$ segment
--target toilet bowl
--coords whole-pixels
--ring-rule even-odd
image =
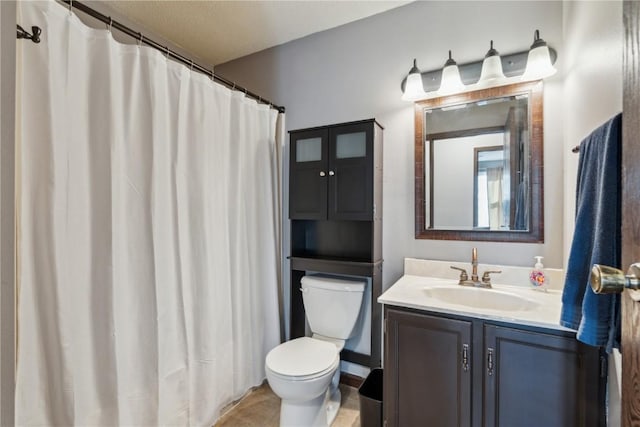
[[[351,335],[358,316],[365,286],[365,282],[320,276],[305,276],[301,280],[304,306],[313,336],[297,338],[279,345],[267,354],[265,365],[267,379],[274,393],[282,399],[280,414],[280,426],[293,427],[327,427],[332,423],[340,406],[341,395],[338,387],[340,375],[339,365],[340,361],[339,355],[346,341]]]
[[[303,426],[324,427],[329,426],[339,408],[340,392],[338,388],[339,378],[339,352],[337,347],[332,343],[313,338],[303,337],[285,343],[275,348],[266,356],[266,371],[267,379],[274,393],[282,399],[280,415],[280,426]]]

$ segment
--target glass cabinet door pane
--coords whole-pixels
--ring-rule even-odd
[[[322,140],[319,136],[314,138],[300,139],[296,141],[296,162],[303,162],[320,161],[322,158]]]
[[[336,147],[336,157],[340,159],[349,158],[362,157],[366,156],[366,132],[356,132],[358,133],[337,134]]]

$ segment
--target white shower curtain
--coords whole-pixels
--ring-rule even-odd
[[[492,230],[496,230],[501,229],[504,224],[503,207],[503,167],[486,168],[487,184],[487,191],[489,227]]]
[[[265,379],[264,356],[280,341],[277,287],[279,278],[279,154],[283,116],[221,86],[149,48],[116,43],[108,31],[90,29],[64,7],[52,2],[20,2],[20,22],[43,27],[42,43],[19,43],[22,56],[20,98],[19,280],[16,415],[17,425],[212,425],[222,407]]]

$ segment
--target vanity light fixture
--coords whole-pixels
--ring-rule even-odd
[[[483,60],[459,65],[453,60],[449,50],[449,58],[442,69],[421,72],[418,68],[415,59],[407,77],[401,82],[402,100],[413,102],[422,99],[449,95],[524,81],[530,81],[542,79],[552,75],[557,71],[553,66],[557,58],[557,52],[540,37],[539,30],[534,31],[534,41],[529,50],[501,56],[493,46],[492,40],[489,49]]]
[[[555,74],[557,70],[553,67],[550,54],[549,48],[544,40],[540,38],[539,30],[535,30],[534,35],[534,41],[529,50],[526,69],[522,77],[522,81],[526,81],[545,78]]]
[[[497,80],[501,80],[506,79],[502,68],[502,64],[499,52],[493,47],[493,39],[490,43],[490,48],[486,54],[482,64],[481,75],[478,84],[482,86],[486,86],[493,83]]]
[[[406,83],[402,97],[402,100],[409,101],[414,101],[423,98],[426,94],[423,86],[422,75],[420,71],[417,67],[417,62],[415,57],[413,61],[413,66],[410,70],[408,75],[406,79]]]
[[[462,91],[465,87],[462,82],[457,64],[452,58],[451,50],[449,50],[449,58],[445,63],[442,72],[442,76],[440,88],[438,90],[438,94],[443,96]]]

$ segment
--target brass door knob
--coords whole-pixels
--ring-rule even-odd
[[[590,282],[593,291],[598,294],[603,294],[622,293],[625,288],[634,289],[640,289],[640,263],[634,263],[629,268],[626,275],[620,270],[612,267],[594,264],[591,271]]]

